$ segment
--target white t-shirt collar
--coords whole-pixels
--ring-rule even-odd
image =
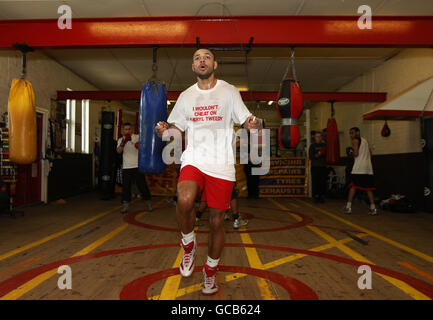
[[[210,89],[201,89],[198,87],[198,83],[195,83],[195,86],[196,90],[197,90],[202,93],[207,93],[211,92],[217,88],[220,82],[220,81],[218,78],[217,81],[214,87]]]

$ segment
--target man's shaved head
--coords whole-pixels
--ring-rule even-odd
[[[215,52],[211,49],[207,48],[199,48],[201,49],[197,49],[194,53],[193,55],[193,59],[194,61],[194,57],[199,53],[200,50],[200,54],[202,52],[206,52],[206,51],[212,55],[214,60],[216,60],[216,56]]]
[[[215,59],[215,53],[210,49],[202,48],[204,49],[199,49],[194,52],[193,56],[192,65],[192,69],[196,76],[203,80],[208,78],[212,76],[217,68],[218,64]]]

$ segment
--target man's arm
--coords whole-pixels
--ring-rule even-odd
[[[252,115],[251,114],[241,126],[247,130],[256,129],[260,129],[260,123],[259,119]]]
[[[118,145],[116,149],[116,151],[119,155],[120,154],[123,152],[125,144],[125,140],[123,136],[122,140],[118,141]]]
[[[313,157],[317,158],[317,156],[318,155],[314,154],[313,144],[311,144],[309,148],[309,158],[312,159]]]
[[[174,125],[172,124],[168,124],[167,122],[161,121],[159,122],[158,122],[155,128],[157,135],[161,138],[163,137],[163,133],[167,130],[170,129],[174,129],[178,130],[182,135],[183,131]]]
[[[353,151],[353,156],[356,157],[358,156],[359,152],[359,140],[357,139],[353,139],[352,142],[354,153]]]

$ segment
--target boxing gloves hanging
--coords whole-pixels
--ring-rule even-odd
[[[278,136],[279,145],[286,148],[295,148],[299,142],[300,136],[297,121],[301,114],[303,109],[303,99],[300,84],[291,78],[285,78],[281,84],[278,96],[277,107],[278,114],[282,118]]]

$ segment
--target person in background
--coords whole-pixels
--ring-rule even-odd
[[[233,228],[238,229],[239,227],[243,227],[247,225],[249,221],[241,217],[239,213],[238,198],[238,192],[236,188],[236,184],[234,184],[230,204],[230,209],[226,210],[224,218],[225,222],[226,221],[230,220],[230,216],[227,214],[230,212],[233,219]],[[207,207],[206,199],[202,196],[199,206],[196,212],[196,217],[195,226],[201,226],[203,225],[200,220]]]
[[[123,128],[123,136],[117,140],[117,153],[122,155],[123,159],[122,172],[123,181],[122,186],[122,205],[121,213],[126,213],[128,210],[129,204],[131,200],[131,187],[134,180],[136,181],[138,189],[142,194],[142,199],[146,200],[146,207],[147,211],[152,211],[151,200],[151,195],[145,180],[145,175],[138,171],[138,154],[139,136],[136,134],[132,134],[132,127],[130,123],[124,123]]]
[[[310,145],[309,152],[309,156],[311,165],[312,185],[312,190],[314,201],[317,203],[321,202],[321,203],[325,202],[324,196],[326,189],[327,168],[326,165],[326,144],[322,141],[322,132],[316,132],[314,135],[314,142]]]
[[[351,205],[357,190],[362,190],[367,192],[370,203],[368,215],[378,215],[377,208],[375,207],[373,191],[376,189],[375,187],[373,170],[371,160],[371,155],[368,142],[360,134],[360,130],[357,126],[350,129],[349,133],[352,140],[352,144],[354,161],[353,167],[351,173],[351,178],[350,189],[347,203],[344,209],[344,214],[351,214],[352,210]]]

